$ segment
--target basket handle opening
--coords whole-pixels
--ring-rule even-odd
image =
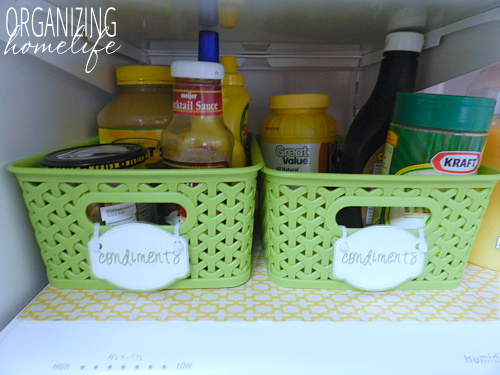
[[[422,227],[428,234],[437,228],[442,217],[442,209],[436,201],[430,198],[423,197],[409,198],[404,200],[385,197],[346,197],[339,199],[332,204],[327,211],[326,218],[329,229],[336,235],[342,235],[341,225],[345,226],[350,229],[359,228],[369,225],[394,225],[405,229],[416,230]]]

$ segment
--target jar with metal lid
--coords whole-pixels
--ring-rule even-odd
[[[170,73],[170,67],[166,66],[146,65],[135,65],[133,66],[124,66],[116,68],[116,82],[118,89],[118,95],[101,110],[97,118],[100,143],[136,143],[148,149],[150,156],[146,162],[148,168],[162,168],[160,147],[162,130],[173,120],[172,103],[172,88],[174,81]]]
[[[147,149],[137,144],[119,143],[121,144],[105,144],[82,146],[55,151],[44,156],[39,163],[41,167],[52,168],[75,169],[104,170],[119,169],[145,169],[145,162],[148,158],[148,154]],[[90,204],[87,208],[87,216],[92,222],[110,226],[139,221],[152,222],[156,222],[156,209],[155,204],[145,203],[110,203],[101,202]]]
[[[476,174],[481,160],[481,156],[486,140],[496,101],[490,99],[459,96],[412,93],[398,93],[385,147],[382,166],[382,174],[407,175],[445,175],[452,176]],[[393,207],[385,210],[383,219],[385,223],[409,229],[417,229],[423,227],[430,216],[428,208],[402,207]]]
[[[328,95],[322,94],[292,94],[272,96],[269,100],[269,106],[272,111],[272,115],[265,119],[260,128],[261,147],[265,161],[266,167],[280,171],[295,172],[333,172],[337,137],[337,122],[332,116],[326,113],[329,103]]]

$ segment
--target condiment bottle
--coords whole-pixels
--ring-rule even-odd
[[[171,74],[175,78],[173,108],[174,117],[172,121],[164,130],[162,136],[162,142],[163,162],[166,168],[231,168],[233,145],[233,136],[230,130],[224,124],[222,114],[222,97],[220,83],[224,76],[224,69],[222,65],[217,63],[196,61],[175,61],[171,67]]]
[[[397,92],[410,92],[414,91],[419,56],[423,46],[424,38],[422,34],[414,32],[395,32],[387,35],[384,50],[384,57],[381,63],[379,74],[374,88],[369,98],[355,117],[347,133],[343,149],[340,168],[340,173],[371,174],[379,174],[389,125]],[[337,217],[338,223],[350,227],[360,227],[371,223],[366,221],[367,214],[367,210],[372,208],[349,207],[340,211]]]
[[[244,146],[246,142],[246,138],[248,133],[248,112],[250,96],[244,87],[244,76],[238,73],[235,56],[221,56],[220,63],[224,66],[225,72],[224,79],[222,83],[223,113],[223,118],[225,125],[232,131],[234,138],[234,146],[232,160],[232,167],[242,167],[246,166],[246,159]]]
[[[490,196],[488,205],[485,212],[469,257],[469,261],[476,265],[497,271],[500,271],[500,221],[498,217],[500,210],[500,185],[497,183]],[[470,84],[466,90],[467,95],[496,99],[496,104],[492,120],[490,126],[485,147],[483,153],[481,163],[500,170],[500,64],[496,64],[483,69],[476,79]]]
[[[145,169],[145,162],[148,158],[147,150],[138,144],[133,144],[121,143],[119,144],[102,144],[76,147],[55,151],[44,156],[40,161],[40,166],[48,168],[77,169],[100,170],[123,169]],[[140,221],[156,223],[156,205],[152,203],[136,203],[132,202],[120,203],[97,202],[89,205],[86,210],[87,216],[92,222],[110,226]]]
[[[136,66],[124,66],[116,68],[116,81],[118,88],[118,96],[106,105],[99,113],[97,119],[100,143],[138,143],[149,150],[150,156],[145,165],[149,168],[161,168],[162,164],[160,151],[161,135],[164,128],[173,119],[172,106],[172,87],[174,81],[170,74],[170,67],[166,66],[140,65]]]
[[[266,167],[280,171],[321,173],[332,172],[335,155],[337,135],[337,121],[325,111],[328,107],[328,95],[322,94],[291,94],[272,96],[269,100],[269,106],[272,111],[272,115],[265,119],[260,128],[261,145]]]
[[[231,132],[224,124],[222,114],[222,97],[220,83],[224,76],[224,69],[221,64],[212,62],[194,61],[177,61],[171,64],[171,75],[176,78],[173,107],[174,117],[172,121],[164,130],[162,136],[162,145],[163,161],[165,168],[192,169],[228,168],[232,166],[233,136]],[[160,220],[168,224],[175,224],[184,220],[185,211],[176,204],[167,204],[160,207]]]
[[[244,81],[244,77],[238,74],[235,58],[230,56],[224,56],[219,59],[219,36],[217,32],[212,30],[200,30],[198,38],[198,61],[213,62],[220,62],[224,67],[224,79],[222,83],[223,119],[225,124],[233,134],[234,142],[232,160],[232,167],[242,167],[246,166],[246,158],[244,146],[244,137],[246,136],[248,120],[247,121],[248,104],[250,97],[246,90],[243,87]]]

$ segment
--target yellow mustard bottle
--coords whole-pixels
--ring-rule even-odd
[[[234,137],[234,144],[232,160],[232,167],[246,167],[245,145],[248,132],[248,112],[250,96],[244,87],[244,76],[238,74],[236,59],[231,56],[221,56],[220,62],[224,67],[225,72],[222,84],[223,112],[223,120],[225,124],[231,131]]]
[[[296,172],[315,172],[326,173],[333,172],[337,145],[337,121],[325,111],[328,107],[328,95],[322,94],[292,94],[272,96],[269,101],[269,106],[272,111],[272,115],[265,119],[260,128],[261,146],[266,165],[266,167],[279,171]]]
[[[495,64],[481,70],[478,76],[470,83],[465,92],[468,96],[489,98],[496,100],[496,104],[488,132],[486,143],[483,150],[480,163],[493,168],[500,169],[500,131],[500,64]],[[488,205],[484,214],[469,256],[469,262],[481,267],[500,272],[500,222],[499,218],[500,206],[500,184],[497,183],[490,196]]]
[[[162,168],[162,161],[160,149],[162,130],[173,120],[172,99],[172,87],[175,82],[170,73],[170,67],[166,66],[142,65],[124,66],[116,68],[116,81],[118,88],[118,95],[99,112],[97,119],[99,139],[100,143],[137,143],[149,150],[149,158],[146,163],[146,168]]]

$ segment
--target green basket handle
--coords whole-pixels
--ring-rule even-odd
[[[425,234],[431,233],[437,229],[442,218],[442,208],[436,200],[428,197],[411,197],[407,198],[391,197],[354,197],[343,197],[338,199],[330,205],[326,212],[326,225],[333,235],[338,237],[342,237],[342,230],[336,220],[336,216],[339,211],[346,207],[425,207],[429,209],[431,213],[429,221],[425,224],[424,231]],[[352,228],[348,228],[348,235],[360,229]],[[417,234],[417,230],[413,231]]]

